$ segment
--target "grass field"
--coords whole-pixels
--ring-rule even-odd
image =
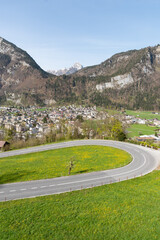
[[[41,239],[50,240],[63,240],[61,239],[78,240],[82,239],[91,240],[134,240],[145,240],[160,239],[160,203],[160,175],[159,171],[154,171],[154,172],[143,177],[131,180],[95,188],[63,194],[37,198],[0,203],[0,239],[7,240],[29,240],[43,240]]]
[[[128,133],[127,136],[130,137],[138,136],[143,135],[151,135],[153,134],[154,136],[155,132],[154,129],[155,131],[156,127],[149,126],[142,124],[134,124],[132,125],[128,128],[127,129]]]
[[[156,118],[160,120],[160,114],[153,114],[152,112],[146,111],[136,111],[126,110],[126,114],[138,117],[142,119],[155,119]]]
[[[73,158],[75,159],[75,166],[71,174],[77,174],[108,169],[115,168],[123,166],[127,164],[131,161],[131,156],[126,152],[119,149],[109,147],[97,146],[80,146],[76,147],[73,147],[47,151],[17,156],[0,159],[0,184],[5,183],[23,181],[34,180],[39,179],[43,179],[68,175],[67,163]]]
[[[47,108],[43,107],[45,108],[41,108],[35,109],[40,112],[43,111],[47,110]]]

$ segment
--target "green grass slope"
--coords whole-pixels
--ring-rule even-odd
[[[77,174],[109,169],[123,166],[129,163],[132,159],[130,155],[126,152],[122,150],[114,148],[101,146],[79,146],[77,147],[73,147],[47,151],[17,156],[0,159],[0,184],[5,183],[31,180],[42,179],[64,176],[68,175],[68,171],[67,166],[69,161],[73,158],[75,159],[75,166],[70,174]]]
[[[29,240],[41,240],[43,239],[48,240],[63,240],[61,239],[78,240],[82,239],[91,240],[118,240],[146,240],[159,239],[160,233],[160,226],[159,222],[160,218],[160,175],[159,171],[154,171],[154,172],[143,177],[131,180],[95,188],[63,194],[44,197],[40,197],[33,199],[20,200],[0,203],[0,239],[7,240]]]
[[[153,135],[155,134],[155,130],[158,129],[157,127],[149,126],[142,124],[134,124],[132,125],[128,128],[127,129],[128,133],[127,136],[130,137],[138,136],[143,135]]]
[[[138,111],[126,110],[126,114],[130,115],[143,119],[155,119],[156,118],[160,120],[160,114],[153,114],[153,112],[149,111]]]

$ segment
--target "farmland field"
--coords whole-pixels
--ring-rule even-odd
[[[75,147],[65,148],[47,151],[41,152],[22,155],[0,159],[0,184],[4,183],[24,181],[57,177],[64,176],[68,175],[68,171],[67,166],[70,160],[73,159],[75,160],[75,166],[70,174],[77,174],[103,170],[120,167],[125,165],[129,163],[132,159],[130,155],[126,152],[122,150],[110,147],[98,146],[79,146]]]
[[[132,125],[128,128],[127,129],[128,133],[127,136],[130,137],[138,136],[143,135],[154,135],[155,133],[155,129],[156,131],[157,127],[149,126],[142,124],[134,124]]]
[[[160,120],[160,114],[153,114],[152,112],[148,111],[136,111],[126,110],[126,114],[129,115],[130,115],[143,119],[155,119],[156,118]]]

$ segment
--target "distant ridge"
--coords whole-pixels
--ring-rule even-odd
[[[62,69],[56,70],[58,71],[54,70],[48,70],[48,72],[53,74],[57,76],[63,75],[66,74],[64,75],[69,75],[74,73],[77,72],[77,71],[82,69],[84,67],[79,63],[75,63],[74,65],[69,68]]]

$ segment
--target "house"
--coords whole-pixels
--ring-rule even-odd
[[[139,124],[146,124],[146,120],[142,119],[138,119],[137,122]]]
[[[22,126],[20,124],[16,124],[16,132],[19,132],[19,134],[22,130]]]
[[[5,126],[6,129],[11,130],[12,128],[12,124],[8,123],[6,123]]]
[[[139,142],[143,142],[148,141],[151,140],[149,141],[159,142],[160,140],[160,138],[155,136],[156,135],[142,135],[138,137],[136,137],[136,140]]]
[[[139,142],[152,141],[156,140],[155,139],[155,138],[148,136],[139,136],[141,137],[136,137],[136,140]]]
[[[0,151],[5,151],[9,150],[10,146],[10,143],[6,141],[0,141]]]

